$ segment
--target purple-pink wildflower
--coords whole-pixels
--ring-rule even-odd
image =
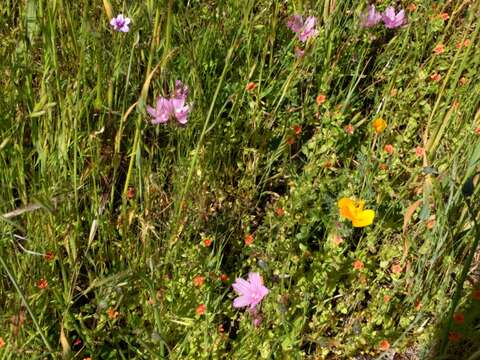
[[[235,308],[245,307],[249,306],[249,309],[255,309],[256,305],[260,303],[264,297],[268,294],[269,290],[264,286],[262,278],[259,273],[251,272],[248,275],[248,281],[238,277],[232,285],[233,289],[240,297],[235,298],[233,304]]]
[[[376,11],[375,7],[374,5],[370,5],[367,7],[367,11],[363,13],[360,17],[360,23],[362,27],[366,27],[366,28],[375,26],[376,25],[382,20],[382,14]]]
[[[189,91],[188,86],[184,85],[180,80],[176,80],[175,85],[174,97],[170,99],[160,96],[157,99],[156,108],[153,108],[147,105],[147,112],[153,117],[152,122],[153,124],[166,123],[170,118],[175,117],[178,122],[183,126],[187,123],[190,110],[190,105],[185,104]]]
[[[288,19],[287,25],[291,30],[297,34],[301,42],[306,42],[309,38],[313,38],[318,34],[318,30],[315,29],[316,19],[313,15],[306,18],[304,23],[302,15],[293,15]]]
[[[159,96],[156,103],[156,107],[154,108],[147,106],[147,112],[153,117],[152,122],[154,124],[166,123],[170,119],[173,109],[173,107],[170,100],[163,97]]]
[[[399,27],[405,24],[406,22],[405,14],[404,10],[399,11],[396,15],[395,10],[393,7],[387,7],[383,14],[382,15],[382,19],[386,27],[392,29]]]
[[[112,18],[110,22],[110,24],[114,29],[115,30],[121,32],[125,32],[125,33],[129,31],[129,25],[131,21],[129,17],[124,17],[123,14],[119,14],[116,18]]]

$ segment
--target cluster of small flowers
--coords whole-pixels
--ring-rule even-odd
[[[181,125],[185,125],[188,120],[188,115],[190,111],[190,105],[185,104],[188,93],[188,87],[184,85],[181,81],[177,80],[176,79],[175,86],[174,96],[170,99],[160,96],[157,99],[155,108],[147,105],[147,111],[152,117],[151,124],[159,124],[168,122],[171,118],[175,118]],[[129,24],[131,23],[131,19],[120,14],[116,17],[111,19],[110,24],[116,32],[129,32]]]
[[[360,16],[360,22],[361,26],[367,28],[372,27],[383,21],[386,28],[392,29],[400,27],[406,24],[405,12],[402,10],[396,13],[394,7],[387,7],[383,13],[377,12],[374,5],[369,5],[365,13]]]
[[[175,87],[174,96],[170,99],[160,96],[157,98],[156,107],[147,106],[147,111],[152,117],[152,123],[155,124],[166,123],[170,119],[174,117],[181,125],[185,125],[188,120],[188,115],[190,111],[190,105],[185,104],[188,93],[188,87],[178,80],[176,80]]]

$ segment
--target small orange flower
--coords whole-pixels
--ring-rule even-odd
[[[441,80],[442,78],[442,76],[436,72],[434,73],[430,76],[430,79],[437,82]]]
[[[458,100],[454,100],[452,104],[452,108],[454,109],[458,109],[458,108],[460,104],[460,102]]]
[[[384,171],[388,170],[388,166],[384,163],[380,163],[379,165],[379,169],[383,171]]]
[[[423,157],[425,154],[425,149],[423,147],[417,146],[415,149],[416,156],[421,157]]]
[[[348,198],[341,198],[338,202],[338,207],[340,211],[340,215],[352,221],[353,227],[364,227],[372,224],[375,216],[375,212],[369,209],[364,211],[364,201],[360,200],[355,200]]]
[[[36,284],[39,289],[44,289],[48,288],[48,281],[46,279],[42,278],[36,282],[38,283]]]
[[[396,88],[392,88],[390,92],[390,96],[395,97],[397,95],[398,91]]]
[[[198,275],[193,278],[193,283],[195,287],[201,287],[203,286],[205,281],[205,277],[203,276]]]
[[[441,54],[445,52],[445,47],[442,43],[438,43],[440,44],[437,44],[433,50],[436,54]]]
[[[55,254],[51,251],[47,251],[44,255],[44,259],[48,262],[53,261],[55,258]]]
[[[387,295],[384,295],[384,302],[387,303],[391,300],[391,296]]]
[[[467,47],[471,44],[471,40],[469,39],[465,39],[463,43],[463,46]]]
[[[449,19],[449,14],[447,13],[442,13],[438,15],[438,17],[445,21]]]
[[[227,282],[229,279],[228,275],[223,273],[223,274],[220,275],[220,280],[223,282]]]
[[[382,133],[386,128],[387,127],[387,123],[381,118],[377,118],[372,122],[372,126],[373,126],[375,132],[378,134]]]
[[[134,198],[135,196],[135,188],[131,186],[129,187],[128,188],[127,193],[126,195],[129,200]]]
[[[295,139],[293,138],[287,138],[286,142],[288,145],[292,145],[295,144]]]
[[[472,293],[472,298],[475,300],[480,300],[480,289],[475,289]]]
[[[295,135],[299,136],[302,132],[302,127],[300,125],[296,124],[292,126],[292,128],[295,134]]]
[[[279,207],[280,208],[276,208],[275,211],[276,215],[279,217],[283,217],[285,214],[285,212],[283,208]]]
[[[254,238],[252,234],[247,234],[244,239],[244,241],[245,245],[249,246],[253,244],[254,240]]]
[[[411,12],[415,12],[417,8],[416,4],[412,3],[411,3],[405,8]]]
[[[253,82],[249,82],[246,86],[246,91],[250,92],[254,90],[257,86],[257,84]]]
[[[119,312],[114,310],[114,308],[113,307],[109,307],[107,311],[107,316],[108,314],[109,319],[113,320],[117,318],[119,316]]]
[[[220,334],[223,334],[225,331],[223,324],[219,324],[217,328],[217,329]]]
[[[0,339],[0,349],[4,347],[5,346],[5,342],[3,338],[1,336]]]
[[[464,314],[459,312],[457,312],[453,314],[453,320],[455,323],[460,325],[464,323],[465,319]]]
[[[92,358],[90,357],[86,357],[82,360],[92,360]]]
[[[385,351],[389,350],[390,346],[390,344],[386,339],[379,341],[379,348],[381,351]]]
[[[461,338],[461,336],[458,332],[452,331],[448,333],[448,339],[452,342],[459,342]]]
[[[203,315],[206,311],[206,305],[204,304],[199,304],[196,309],[196,314],[200,316],[201,315]]]
[[[466,84],[467,83],[467,79],[465,77],[461,77],[459,81],[459,84],[462,86]]]
[[[203,242],[206,247],[210,247],[212,243],[212,240],[208,238],[207,238],[203,240]]]
[[[391,267],[391,272],[395,274],[398,274],[402,272],[402,267],[398,264],[393,264]]]
[[[321,106],[326,100],[326,95],[322,94],[319,94],[316,98],[316,102],[318,106]]]
[[[345,126],[344,129],[347,134],[352,135],[354,132],[354,127],[350,124],[349,124]]]
[[[364,267],[364,263],[360,260],[355,260],[353,264],[353,268],[356,270],[362,270]]]
[[[480,135],[480,127],[476,127],[474,131],[476,135]]]
[[[386,144],[384,147],[384,151],[390,155],[392,155],[394,153],[394,149],[393,145],[390,144]]]

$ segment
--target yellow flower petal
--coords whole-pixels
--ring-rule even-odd
[[[387,124],[384,119],[378,118],[373,121],[372,125],[376,133],[379,134],[383,132],[386,129],[387,125]]]
[[[355,206],[355,202],[351,199],[347,198],[343,198],[338,201],[338,207],[340,211],[340,215],[348,219],[352,220],[354,215]]]
[[[352,220],[352,225],[355,227],[364,227],[372,224],[375,216],[375,212],[372,210],[365,210],[361,212]]]

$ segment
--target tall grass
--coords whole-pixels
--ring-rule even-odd
[[[366,5],[353,1],[121,1],[5,0],[0,5],[0,265],[0,336],[5,343],[0,352],[6,358],[210,358],[374,358],[382,355],[461,359],[478,350],[478,300],[471,296],[480,286],[474,222],[478,214],[478,192],[475,187],[467,208],[461,186],[477,171],[480,157],[478,79],[480,68],[478,2],[420,0],[407,12],[408,26],[395,30],[359,28],[358,16]],[[177,78],[189,85],[193,106],[187,127],[152,125],[145,108],[160,95],[169,95]],[[246,312],[233,309],[231,281],[253,270],[261,273],[270,292],[261,305],[263,320],[257,329]],[[377,211],[374,225],[356,230],[338,217],[337,200],[343,196],[365,199],[368,207]],[[295,47],[302,46],[285,24],[293,13],[317,16],[319,34],[304,46],[305,56],[295,57]],[[115,33],[109,25],[110,17],[122,12],[133,19],[130,33]],[[389,125],[383,133],[375,134],[370,123],[381,116]],[[461,325],[451,319],[459,311],[466,315]],[[192,283],[194,276],[206,277],[201,288]],[[199,304],[207,305],[203,316],[194,312]],[[443,54],[433,52],[439,42],[446,46]],[[243,239],[252,233],[254,244],[246,246]],[[315,103],[318,94],[326,95],[325,103]],[[361,271],[353,268],[356,259],[363,263]],[[381,10],[392,3],[381,1],[376,6]],[[426,155],[416,156],[415,147],[423,148]],[[386,144],[393,145],[393,155],[384,151]],[[384,339],[391,345],[388,350],[379,345]],[[252,91],[245,87],[250,81],[257,85]]]

